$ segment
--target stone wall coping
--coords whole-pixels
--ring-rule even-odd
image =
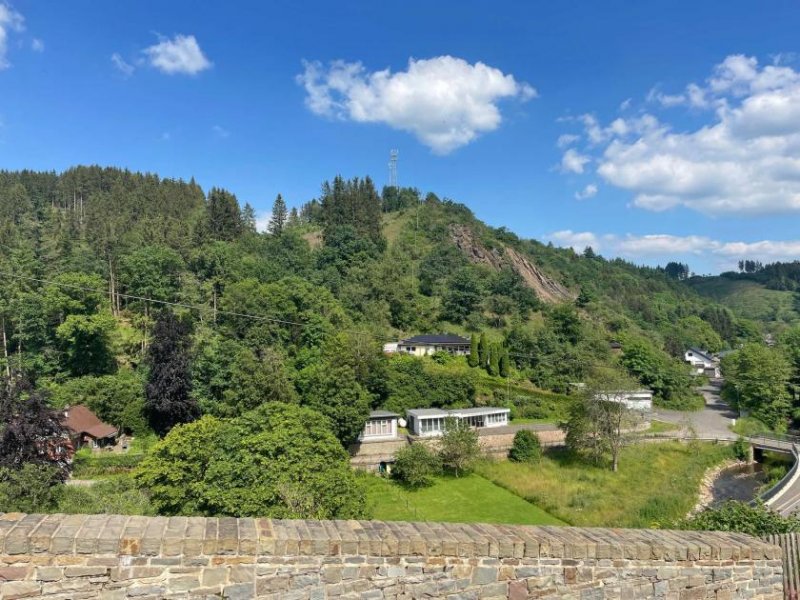
[[[85,515],[0,513],[0,555],[59,554],[63,555],[186,556],[224,555],[265,556],[311,555],[316,556],[429,556],[527,558],[658,560],[672,561],[713,560],[775,560],[781,557],[781,548],[742,533],[539,526],[345,520],[293,520],[258,518],[157,517],[106,515]]]

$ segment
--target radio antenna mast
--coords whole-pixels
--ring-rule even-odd
[[[398,188],[397,175],[397,164],[399,152],[395,149],[390,151],[389,172],[389,187]]]

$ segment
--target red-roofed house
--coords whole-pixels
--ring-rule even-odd
[[[69,430],[73,445],[76,450],[88,444],[93,448],[111,446],[115,444],[119,432],[118,428],[103,422],[87,407],[82,404],[65,408],[64,415],[64,424]]]

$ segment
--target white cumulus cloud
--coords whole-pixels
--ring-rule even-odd
[[[760,65],[754,57],[733,55],[717,65],[703,84],[689,84],[681,94],[667,95],[657,91],[653,99],[664,105],[685,105],[689,110],[708,109],[706,125],[684,131],[650,114],[644,114],[632,119],[617,119],[604,126],[591,114],[581,117],[584,132],[591,144],[578,152],[590,153],[598,175],[610,184],[633,193],[635,206],[656,212],[682,206],[710,215],[749,215],[800,212],[800,72],[780,64]]]
[[[45,49],[45,45],[44,41],[38,38],[34,38],[31,42],[31,49],[36,52],[43,53]]]
[[[7,58],[8,40],[12,32],[21,32],[24,28],[24,19],[22,15],[5,2],[0,2],[0,70],[10,67],[10,63]]]
[[[635,262],[655,259],[666,262],[688,256],[694,256],[706,258],[721,269],[734,269],[739,259],[754,259],[767,262],[796,260],[800,253],[800,240],[761,240],[752,242],[738,241],[723,241],[704,236],[694,235],[680,236],[668,234],[624,235],[606,234],[584,231],[561,230],[545,236],[555,244],[564,247],[571,247],[577,251],[583,250],[588,245],[608,256],[619,256]]]
[[[177,34],[172,39],[162,38],[158,43],[146,48],[143,52],[149,61],[150,65],[167,74],[188,74],[193,75],[210,68],[212,64],[203,53],[194,35],[185,35]]]
[[[474,64],[453,56],[441,56],[428,59],[410,59],[406,70],[392,73],[389,69],[370,72],[359,62],[335,61],[326,66],[319,62],[304,62],[304,71],[296,80],[306,89],[306,106],[317,115],[365,123],[383,123],[395,129],[410,132],[436,153],[446,154],[473,141],[482,134],[493,131],[501,125],[502,117],[498,102],[510,98],[526,101],[536,96],[535,89],[496,68],[478,62]]]
[[[585,165],[591,161],[590,157],[581,153],[571,147],[563,153],[560,169],[566,173],[584,173]]]
[[[588,245],[597,250],[601,245],[598,236],[590,232],[576,232],[568,229],[554,232],[548,235],[547,238],[557,245],[563,247],[571,247],[577,251],[583,251]]]
[[[598,192],[598,188],[596,184],[587,184],[582,191],[576,192],[575,198],[579,200],[583,200],[591,198],[595,196]]]

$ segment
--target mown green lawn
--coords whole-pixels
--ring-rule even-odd
[[[438,478],[433,486],[415,491],[409,491],[392,481],[376,476],[365,476],[368,489],[368,500],[373,511],[372,517],[377,520],[467,522],[548,525],[564,525],[562,521],[507,490],[478,475],[473,474],[459,478],[451,477]]]
[[[478,473],[568,523],[577,526],[642,527],[667,526],[686,515],[696,502],[702,477],[707,469],[732,456],[731,447],[706,443],[682,444],[677,442],[640,443],[625,449],[621,455],[619,472],[613,473],[606,467],[594,466],[575,459],[562,449],[549,451],[538,465],[525,465],[506,461],[488,462],[479,466]]]

